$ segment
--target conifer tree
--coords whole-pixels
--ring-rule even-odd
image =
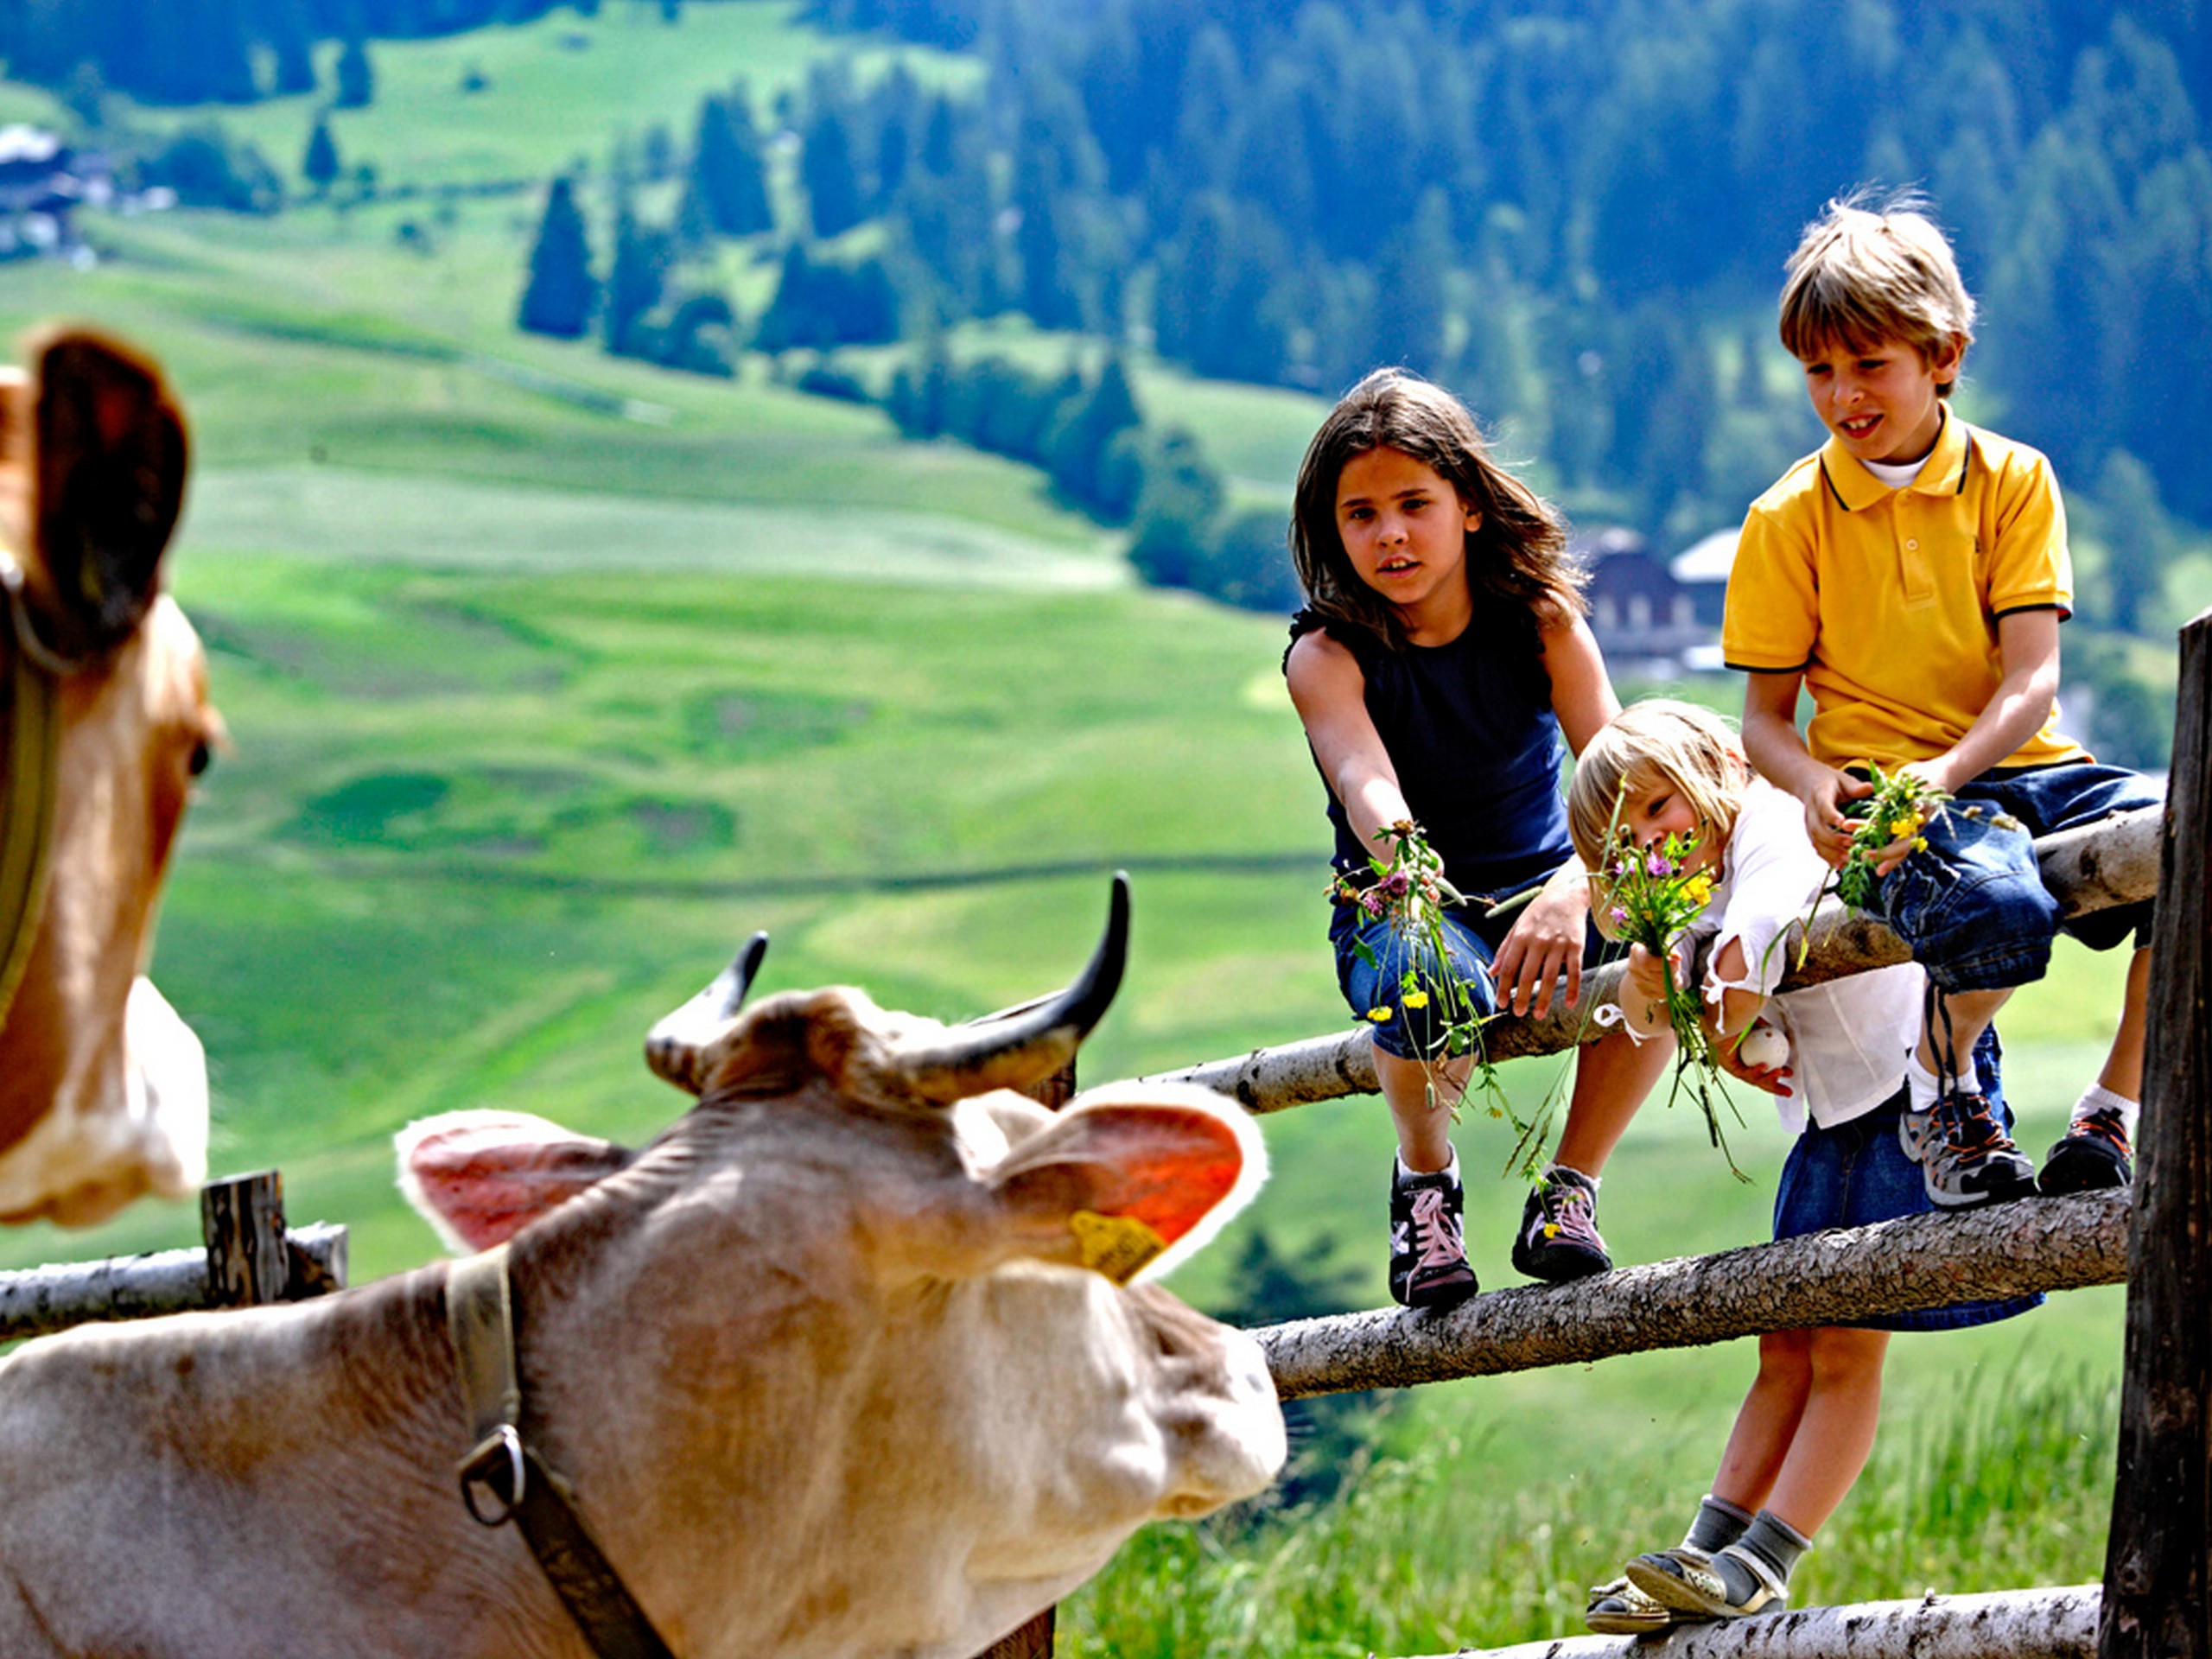
[[[336,63],[335,76],[336,86],[335,106],[341,109],[365,108],[372,102],[374,94],[374,72],[364,38],[353,34],[344,41]]]
[[[319,195],[327,194],[342,170],[338,149],[330,131],[327,118],[318,115],[302,156],[302,174]]]
[[[697,193],[714,230],[725,236],[745,237],[774,229],[774,219],[759,137],[745,93],[741,87],[724,96],[709,95],[701,102],[691,166],[691,186]]]
[[[663,299],[667,274],[673,259],[672,238],[665,230],[642,224],[626,199],[618,210],[614,250],[607,283],[602,320],[607,349],[618,355],[653,356],[645,321]]]
[[[593,275],[588,232],[569,177],[554,179],[531,257],[529,279],[521,302],[518,321],[522,329],[563,338],[578,338],[588,330],[599,289]]]
[[[801,178],[808,197],[812,229],[817,238],[832,238],[860,223],[863,215],[861,191],[854,162],[849,130],[842,116],[834,108],[820,108],[805,137],[801,161]]]

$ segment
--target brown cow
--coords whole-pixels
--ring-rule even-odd
[[[585,1659],[590,1649],[513,1524],[480,1525],[464,1508],[455,1468],[480,1436],[463,1352],[481,1352],[448,1319],[505,1269],[517,1395],[494,1408],[560,1481],[613,1573],[677,1659],[966,1659],[1077,1585],[1144,1522],[1195,1516],[1263,1488],[1284,1457],[1281,1415],[1256,1344],[1128,1275],[1192,1246],[1252,1192],[1261,1174],[1257,1131],[1233,1103],[1188,1086],[1120,1084],[1093,1090],[1056,1115],[1012,1092],[1065,1065],[1119,976],[1118,927],[1078,985],[1035,1012],[972,1028],[887,1014],[852,989],[783,994],[740,1013],[741,972],[655,1028],[651,1063],[700,1101],[642,1154],[504,1113],[455,1113],[402,1135],[403,1185],[467,1248],[493,1250],[303,1304],[80,1330],[28,1345],[0,1366],[0,1654],[168,1658]],[[510,1467],[495,1433],[486,1481]]]
[[[143,976],[158,893],[191,784],[221,730],[207,699],[200,645],[182,613],[160,591],[161,561],[181,508],[188,451],[183,421],[158,369],[125,347],[85,331],[56,331],[34,341],[28,371],[0,372],[0,569],[7,613],[0,624],[0,1221],[97,1222],[143,1192],[185,1193],[204,1177],[207,1106],[205,1061],[197,1040]]]

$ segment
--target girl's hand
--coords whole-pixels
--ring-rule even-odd
[[[1634,989],[1647,998],[1661,998],[1665,995],[1667,973],[1670,970],[1678,982],[1681,969],[1679,949],[1669,950],[1663,964],[1661,957],[1641,943],[1631,944],[1625,969],[1625,977]]]
[[[1669,969],[1678,976],[1681,971],[1680,951],[1669,951],[1664,960],[1641,944],[1631,944],[1618,995],[1623,1020],[1633,1033],[1647,1038],[1671,1029],[1666,999],[1665,975]]]
[[[1855,824],[1845,817],[1842,809],[1846,803],[1872,794],[1873,786],[1866,780],[1830,767],[1820,767],[1802,785],[1797,793],[1805,808],[1808,835],[1819,855],[1833,868],[1840,868],[1848,853]]]
[[[1767,1093],[1779,1096],[1790,1096],[1793,1092],[1787,1081],[1795,1074],[1787,1062],[1788,1053],[1784,1046],[1783,1060],[1767,1065],[1754,1065],[1750,1062],[1758,1055],[1758,1049],[1745,1040],[1751,1031],[1772,1032],[1772,1027],[1756,1023],[1737,1036],[1724,1035],[1708,1012],[1705,1023],[1716,1056],[1723,1071]]]
[[[1502,943],[1491,965],[1493,979],[1502,1002],[1517,1015],[1546,1014],[1551,1006],[1554,985],[1563,973],[1567,980],[1564,1005],[1571,1006],[1580,1000],[1583,950],[1589,901],[1587,884],[1578,870],[1573,880],[1554,879],[1524,909]]]

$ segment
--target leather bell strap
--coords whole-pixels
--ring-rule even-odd
[[[671,1653],[591,1537],[573,1506],[566,1482],[545,1465],[523,1440],[519,1430],[520,1395],[515,1365],[508,1249],[505,1244],[449,1265],[446,1298],[448,1331],[468,1408],[474,1446],[458,1469],[463,1500],[474,1519],[490,1527],[514,1520],[546,1578],[600,1659],[674,1659]]]

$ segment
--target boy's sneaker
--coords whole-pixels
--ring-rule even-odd
[[[1910,1093],[1909,1086],[1902,1086],[1892,1097],[1899,1102],[1897,1132],[1900,1147],[1908,1159],[1916,1164],[1925,1164],[1936,1139],[1935,1110],[1916,1111],[1910,1107]]]
[[[2042,1194],[2052,1196],[2126,1188],[2132,1185],[2132,1147],[2121,1116],[2116,1109],[2099,1109],[2075,1119],[2061,1139],[2050,1150],[2037,1183]]]
[[[1414,1308],[1449,1305],[1476,1292],[1478,1280],[1465,1255],[1462,1187],[1452,1170],[1422,1173],[1395,1171],[1390,1203],[1391,1253],[1389,1274],[1391,1294],[1400,1304]]]
[[[1517,1272],[1550,1282],[1564,1282],[1608,1271],[1613,1265],[1595,1223],[1596,1188],[1584,1175],[1569,1168],[1554,1167],[1529,1195],[1511,1251],[1512,1264]]]
[[[2032,1196],[2036,1190],[2034,1167],[1996,1121],[1986,1096],[1955,1092],[1939,1098],[1934,1111],[1936,1135],[1929,1143],[1923,1164],[1923,1183],[1928,1198],[1940,1208],[1961,1209]]]

